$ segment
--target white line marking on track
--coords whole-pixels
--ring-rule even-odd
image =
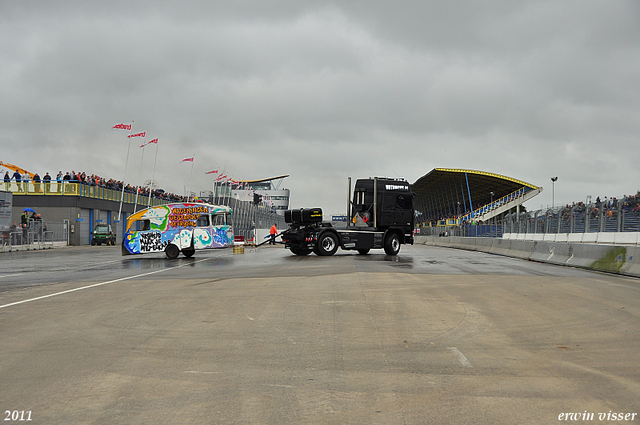
[[[472,366],[465,356],[455,347],[447,347],[449,350],[453,352],[464,367],[468,367],[471,368]]]
[[[27,273],[14,273],[16,274],[0,275],[0,278],[10,277],[23,275]]]
[[[163,272],[187,266],[192,266],[193,264],[209,260],[208,258],[169,268],[154,271],[141,274],[103,282],[81,287],[59,292],[25,300],[19,301],[4,305],[0,305],[0,309],[35,301],[83,290],[97,287],[109,284],[133,279]]]

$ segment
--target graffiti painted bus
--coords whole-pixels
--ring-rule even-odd
[[[127,220],[122,246],[122,255],[164,252],[169,259],[176,259],[181,251],[185,257],[191,257],[196,250],[228,247],[233,245],[233,228],[230,223],[232,212],[231,207],[196,203],[177,203],[148,208],[131,215]]]

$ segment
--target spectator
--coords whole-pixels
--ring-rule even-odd
[[[34,183],[34,191],[37,193],[41,192],[40,191],[41,178],[40,177],[38,173],[36,172],[34,175],[33,179]]]
[[[43,180],[45,183],[45,193],[49,193],[50,191],[50,187],[51,177],[49,173],[47,172],[43,178]]]
[[[62,171],[59,171],[59,172],[56,177],[57,187],[57,193],[60,193],[61,191],[62,186],[63,182],[63,176]]]
[[[22,179],[24,187],[24,192],[27,193],[28,191],[28,185],[30,180],[30,176],[27,172],[26,170],[25,170],[22,176]]]
[[[21,225],[23,236],[22,244],[23,243],[24,244],[27,239],[28,235],[28,227],[29,221],[28,214],[25,210],[21,216]]]
[[[20,192],[22,191],[22,187],[21,183],[22,177],[19,171],[16,170],[13,175],[14,180],[15,178],[17,189],[17,191]]]

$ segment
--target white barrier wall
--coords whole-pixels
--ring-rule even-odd
[[[541,235],[531,234],[537,240],[520,240],[514,233],[505,238],[444,237],[430,236],[415,236],[416,244],[422,244],[478,251],[555,264],[571,266],[638,277],[640,277],[640,247],[638,243],[638,233],[625,234],[625,237],[610,237],[617,234],[609,233],[608,236],[596,237],[597,243],[584,243],[576,241],[561,241],[542,240]],[[620,242],[613,244],[605,244],[604,240],[625,241],[636,241],[625,245]]]
[[[547,234],[538,234],[504,233],[502,239],[513,240],[544,241],[551,242],[567,242],[582,243],[628,245],[640,245],[640,232],[595,232],[593,233],[569,233]]]

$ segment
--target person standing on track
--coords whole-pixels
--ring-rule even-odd
[[[269,243],[270,245],[274,245],[276,244],[275,242],[276,236],[278,232],[277,229],[276,224],[273,224],[271,228],[270,229],[270,235],[271,237]]]

